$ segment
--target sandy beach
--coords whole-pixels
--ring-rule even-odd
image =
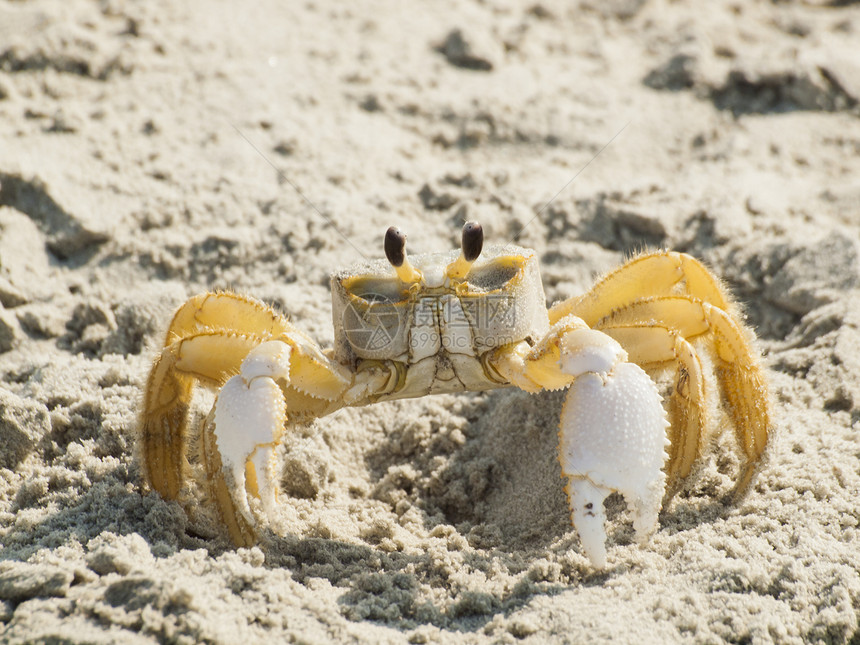
[[[657,0],[361,2],[0,0],[0,643],[860,643],[860,5],[855,1]],[[383,252],[383,234],[392,224],[407,232],[410,254],[455,249],[465,220],[480,220],[488,244],[516,243],[537,251],[548,305],[587,290],[597,278],[641,250],[668,249],[695,255],[723,279],[755,335],[770,389],[774,425],[764,461],[746,497],[734,504],[730,495],[740,464],[732,431],[714,407],[715,429],[694,474],[661,513],[657,532],[643,545],[635,541],[629,513],[618,495],[607,500],[608,567],[592,568],[570,523],[555,445],[563,391],[531,395],[516,389],[425,397],[345,409],[291,432],[284,445],[279,515],[253,548],[236,549],[207,506],[202,486],[189,485],[182,504],[164,499],[144,485],[136,431],[146,377],[174,310],[193,294],[223,288],[257,297],[281,311],[325,349],[334,343],[329,274]],[[201,389],[191,408],[195,425],[205,419],[214,397]]]

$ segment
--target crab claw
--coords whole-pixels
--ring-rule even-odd
[[[619,345],[613,359],[607,350],[611,343],[602,342],[596,353],[592,345],[576,347],[560,362],[567,373],[583,367],[589,371],[578,374],[568,393],[561,416],[559,434],[559,458],[564,476],[569,477],[567,486],[572,522],[579,534],[584,552],[595,567],[606,567],[604,499],[615,490],[623,495],[633,515],[637,541],[643,541],[655,531],[665,487],[665,474],[661,471],[665,461],[667,419],[655,384],[639,366],[622,361],[625,355]],[[572,354],[579,354],[581,360],[573,360]]]
[[[289,380],[291,347],[282,341],[268,341],[254,348],[242,362],[240,373],[227,380],[216,400],[212,422],[207,428],[204,440],[204,453],[210,469],[210,481],[222,515],[235,541],[240,544],[248,545],[253,543],[255,531],[259,523],[249,504],[249,494],[260,499],[265,516],[272,517],[275,511],[277,488],[274,451],[281,439],[286,418],[286,408],[278,380]]]

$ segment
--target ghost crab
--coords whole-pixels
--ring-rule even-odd
[[[713,373],[742,456],[735,493],[746,490],[767,444],[769,423],[767,388],[751,343],[752,333],[742,324],[718,279],[688,254],[664,251],[637,256],[603,278],[586,294],[559,302],[547,310],[535,251],[510,245],[490,247],[483,253],[482,227],[470,222],[464,226],[460,251],[406,257],[405,236],[392,226],[384,240],[386,259],[335,272],[331,277],[335,347],[325,352],[284,317],[262,302],[232,293],[205,293],[192,298],[178,309],[168,329],[166,341],[149,374],[141,420],[142,467],[149,485],[167,499],[178,499],[187,477],[188,410],[195,382],[220,390],[202,429],[202,452],[209,494],[235,544],[252,545],[274,510],[278,489],[275,451],[293,425],[326,415],[342,407],[428,394],[515,386],[529,392],[568,388],[559,426],[559,457],[574,526],[579,533],[584,553],[597,568],[606,565],[604,500],[611,491],[620,491],[632,511],[637,540],[644,541],[656,528],[659,509],[691,472],[712,423],[706,401],[706,375]],[[655,383],[644,369],[674,368],[674,386],[665,408]],[[714,370],[703,370],[700,351],[710,355]]]

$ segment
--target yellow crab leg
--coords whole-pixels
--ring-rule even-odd
[[[565,336],[570,344],[580,333],[598,346],[601,344],[600,335],[593,331],[581,320],[573,316],[568,316],[555,323],[541,341],[533,347],[524,342],[503,346],[494,351],[489,361],[497,372],[509,382],[526,391],[534,393],[543,390],[555,390],[567,387],[573,382],[574,377],[558,368],[564,350]]]
[[[142,463],[145,477],[152,487],[167,499],[176,499],[183,484],[186,459],[187,415],[195,379],[213,387],[218,387],[239,370],[241,363],[253,348],[274,337],[283,340],[294,348],[297,354],[292,385],[297,392],[288,394],[293,401],[311,398],[311,408],[318,408],[311,397],[319,397],[331,400],[345,388],[348,379],[341,368],[330,361],[308,337],[296,329],[272,308],[256,300],[227,292],[201,294],[190,299],[176,311],[167,334],[168,343],[153,366],[148,379],[140,425],[142,438]]]
[[[168,345],[178,339],[207,330],[220,329],[263,336],[276,336],[285,332],[291,327],[283,316],[267,305],[257,300],[229,292],[202,293],[191,298],[176,311],[169,327],[165,344]]]
[[[667,498],[671,498],[677,490],[678,483],[689,475],[695,461],[701,453],[705,431],[708,427],[703,370],[698,356],[692,345],[675,330],[648,323],[640,325],[608,326],[600,330],[616,340],[628,353],[630,360],[646,368],[672,362],[677,363],[677,376],[669,402],[669,415],[670,421],[669,436],[671,443],[666,469],[667,481]]]
[[[142,450],[142,464],[145,478],[158,493],[167,499],[176,499],[183,485],[186,460],[185,456],[187,440],[188,410],[195,379],[216,386],[224,382],[229,375],[237,371],[242,361],[251,349],[262,342],[262,338],[221,331],[198,334],[176,341],[165,347],[154,363],[148,378],[140,422]]]
[[[220,386],[230,374],[235,373],[248,351],[269,336],[285,332],[288,324],[280,314],[261,302],[231,293],[202,293],[191,298],[176,311],[166,334],[165,347],[151,369],[147,384],[141,421],[144,475],[155,490],[168,499],[176,499],[182,485],[187,437],[187,414],[195,378],[211,386]]]
[[[735,429],[737,439],[746,460],[735,488],[736,495],[742,494],[750,482],[755,466],[766,447],[770,425],[768,392],[764,376],[747,338],[748,331],[732,316],[723,310],[694,298],[679,296],[665,296],[643,299],[617,310],[597,324],[598,329],[625,324],[639,324],[643,321],[650,321],[677,331],[686,338],[707,334],[717,354],[717,377],[722,394],[727,403],[728,413]]]
[[[715,344],[721,360],[717,368],[718,378],[724,396],[728,404],[728,411],[734,426],[738,442],[745,454],[746,459],[735,488],[735,495],[740,496],[745,492],[755,471],[756,464],[766,448],[770,426],[768,390],[764,375],[735,321],[724,311],[710,306],[705,303],[703,307],[714,332]]]
[[[588,325],[593,326],[601,319],[611,314],[614,310],[638,299],[650,296],[669,295],[682,279],[686,284],[685,293],[727,311],[732,311],[731,303],[719,280],[696,259],[684,253],[664,251],[640,256],[632,259],[597,282],[586,294],[556,303],[549,311],[550,324],[554,323],[566,315],[573,314],[584,320]]]

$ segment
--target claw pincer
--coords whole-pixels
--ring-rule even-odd
[[[604,499],[614,490],[622,494],[633,515],[637,540],[644,541],[655,529],[665,488],[666,432],[668,421],[654,382],[638,365],[625,362],[626,352],[610,338],[611,342],[568,349],[570,354],[562,359],[562,369],[576,378],[569,390],[561,415],[559,431],[559,457],[563,476],[569,478],[565,489],[568,494],[572,522],[580,536],[584,552],[595,567],[606,566]],[[573,333],[593,335],[600,332],[581,330]],[[615,361],[610,362],[612,345],[616,346]]]
[[[286,409],[278,381],[289,383],[291,347],[282,341],[268,341],[254,348],[242,362],[239,374],[230,378],[222,388],[215,402],[213,423],[205,431],[212,432],[223,466],[220,476],[231,479],[228,485],[239,511],[249,523],[255,522],[247,498],[248,492],[260,499],[266,512],[273,515],[277,486],[274,452],[281,438],[286,420]]]

